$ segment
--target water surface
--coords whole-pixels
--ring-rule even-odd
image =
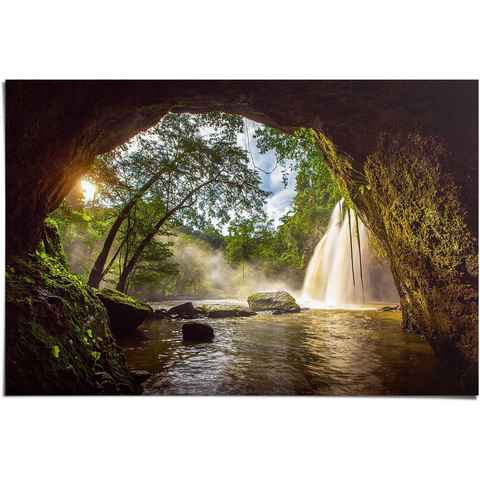
[[[290,395],[294,394],[305,395],[452,394],[458,393],[454,377],[441,367],[428,343],[418,335],[405,333],[401,330],[399,313],[362,310],[312,310],[296,314],[282,315],[261,314],[247,318],[205,319],[198,320],[209,324],[216,330],[213,343],[187,344],[182,342],[181,326],[186,320],[159,319],[146,321],[136,335],[122,341],[129,365],[133,368],[149,370],[153,376],[144,384],[145,394],[182,395]]]

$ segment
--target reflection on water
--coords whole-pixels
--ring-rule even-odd
[[[213,343],[190,345],[182,343],[181,326],[184,321],[164,319],[145,322],[136,336],[122,340],[128,363],[132,368],[149,370],[153,375],[144,385],[146,394],[195,394],[199,395],[230,394],[302,394],[313,395],[398,394],[458,394],[452,376],[442,369],[428,344],[421,337],[401,331],[399,313],[362,311],[308,310],[298,314],[280,315],[261,314],[247,318],[205,319],[216,330]]]

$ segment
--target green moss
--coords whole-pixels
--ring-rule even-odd
[[[393,253],[393,267],[401,281],[404,307],[407,314],[406,321],[412,323],[430,338],[438,351],[453,355],[452,350],[459,350],[460,361],[466,362],[476,359],[478,330],[477,309],[476,268],[471,266],[478,265],[477,242],[465,222],[466,212],[460,203],[458,190],[452,178],[443,173],[441,166],[450,162],[449,153],[442,144],[435,139],[417,134],[381,136],[376,152],[369,157],[365,166],[366,175],[371,186],[371,200],[381,221],[384,234],[388,241],[387,249]]]
[[[47,218],[44,223],[44,231],[42,245],[43,243],[43,251],[49,256],[54,258],[65,267],[68,268],[68,264],[61,239],[58,226],[55,220],[51,218]]]
[[[11,394],[84,394],[107,393],[138,393],[127,368],[123,354],[111,334],[105,309],[93,290],[85,285],[79,277],[69,272],[59,260],[42,252],[13,260],[7,267],[6,294],[6,393]],[[102,372],[108,376],[109,382],[103,380]]]
[[[97,295],[104,305],[108,313],[110,326],[114,334],[118,336],[122,336],[133,332],[153,311],[150,306],[116,290],[108,289],[96,290]]]
[[[111,289],[100,289],[102,290],[97,290],[97,294],[102,298],[110,300],[114,302],[123,304],[131,307],[136,309],[143,310],[149,313],[153,311],[151,307],[147,304],[140,301],[117,290]]]

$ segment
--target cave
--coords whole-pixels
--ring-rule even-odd
[[[126,141],[138,132],[155,124],[168,112],[204,113],[210,111],[221,111],[238,114],[288,132],[300,127],[315,129],[333,174],[344,184],[364,221],[374,233],[389,258],[401,302],[404,328],[418,332],[427,338],[438,357],[458,370],[468,386],[466,393],[477,393],[478,357],[478,209],[478,83],[473,81],[376,81],[319,80],[315,81],[8,81],[6,87],[6,234],[7,266],[12,265],[35,249],[42,237],[46,215],[56,209],[81,175],[87,171],[96,155],[107,152]],[[7,311],[7,322],[15,321]],[[15,342],[15,337],[8,337],[7,342]]]

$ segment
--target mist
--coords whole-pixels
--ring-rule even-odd
[[[221,250],[214,249],[204,242],[183,236],[177,236],[173,242],[174,261],[179,269],[179,274],[177,278],[176,293],[180,295],[209,298],[232,298],[244,300],[253,293],[260,291],[272,291],[285,290],[293,294],[297,294],[286,280],[269,278],[255,265],[249,262],[235,266],[229,264]]]

